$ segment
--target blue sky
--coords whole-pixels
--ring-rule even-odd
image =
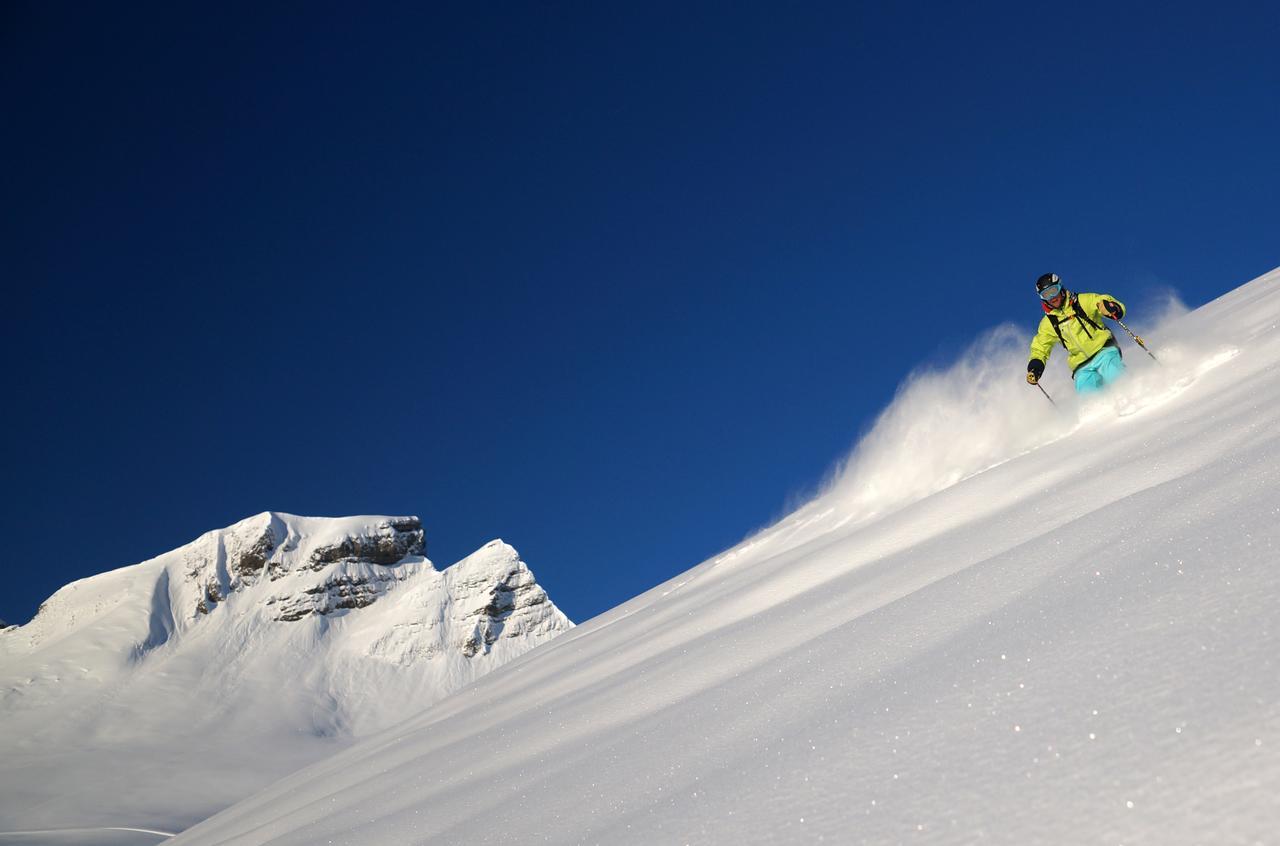
[[[1170,286],[1194,307],[1280,264],[1280,7],[1273,3],[1168,5],[1155,14],[1142,4],[368,4],[8,4],[0,12],[2,247],[5,426],[0,618],[24,623],[43,599],[68,581],[152,556],[263,509],[305,514],[416,513],[426,522],[430,557],[443,567],[497,536],[516,546],[565,613],[584,621],[734,543],[819,483],[915,366],[943,363],[984,329],[1011,320],[1031,332],[1039,316],[1032,280],[1052,269],[1076,289],[1112,291],[1132,304]]]

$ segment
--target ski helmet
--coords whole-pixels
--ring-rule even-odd
[[[1047,273],[1040,276],[1036,282],[1036,288],[1042,300],[1052,300],[1059,296],[1066,296],[1068,293],[1059,276],[1053,273]]]

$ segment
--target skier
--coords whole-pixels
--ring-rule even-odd
[[[1054,345],[1060,343],[1066,349],[1076,391],[1083,394],[1098,391],[1124,374],[1125,368],[1119,347],[1111,332],[1103,324],[1103,317],[1119,321],[1125,314],[1125,306],[1109,295],[1093,293],[1072,293],[1065,288],[1058,274],[1047,273],[1037,278],[1036,287],[1042,302],[1044,316],[1030,345],[1030,358],[1027,368],[1027,382],[1033,386],[1039,382]]]

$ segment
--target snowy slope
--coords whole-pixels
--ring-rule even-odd
[[[116,825],[176,830],[202,818],[281,776],[349,745],[352,738],[386,728],[570,627],[511,547],[497,540],[442,572],[423,557],[424,535],[418,518],[311,518],[264,512],[155,559],[72,583],[53,595],[29,624],[0,631],[0,830]]]
[[[492,673],[409,722],[283,780],[174,839],[175,844],[600,843],[1274,844],[1280,821],[1280,607],[1280,272],[1273,272],[1180,319],[1149,329],[1165,366],[1157,368],[1125,339],[1132,378],[1112,396],[1080,406],[1069,395],[1059,361],[1050,362],[1057,409],[1021,382],[1026,339],[988,338],[950,372],[914,377],[823,493],[812,502],[737,547]]]

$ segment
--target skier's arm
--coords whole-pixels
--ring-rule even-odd
[[[1126,310],[1123,304],[1109,294],[1096,294],[1092,295],[1081,295],[1086,296],[1094,297],[1094,302],[1089,310],[1104,318],[1118,320],[1124,317]]]
[[[1052,350],[1059,342],[1059,338],[1048,317],[1042,317],[1037,332],[1030,343],[1030,358],[1047,364]]]
[[[1038,381],[1042,374],[1055,344],[1060,341],[1047,317],[1041,320],[1037,333],[1033,338],[1030,345],[1030,357],[1027,368],[1028,375],[1027,379],[1029,383],[1034,384]]]

